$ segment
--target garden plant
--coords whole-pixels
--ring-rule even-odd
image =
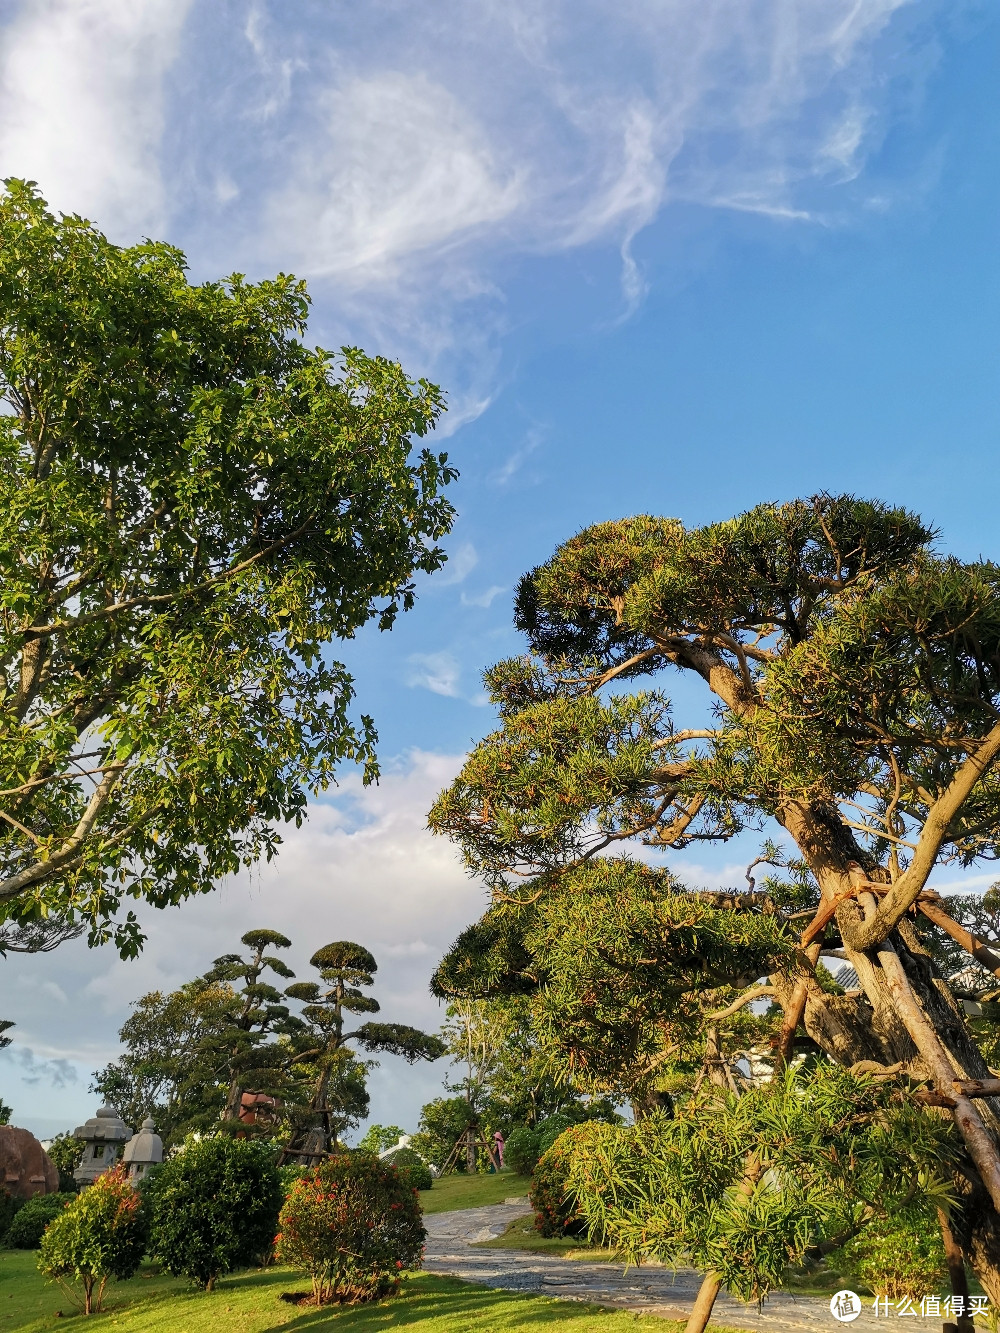
[[[394,1168],[365,1151],[333,1155],[311,1173],[295,1182],[281,1211],[276,1248],[277,1258],[309,1274],[312,1285],[311,1299],[317,1304],[330,1303],[355,1304],[378,1299],[398,1291],[403,1271],[419,1268],[425,1235],[417,1193]]]
[[[937,550],[934,530],[906,510],[850,496],[822,494],[692,529],[673,519],[643,516],[595,525],[570,539],[518,585],[515,618],[530,651],[485,673],[502,725],[479,745],[430,813],[431,827],[459,843],[469,870],[491,885],[494,906],[458,940],[435,977],[444,998],[526,997],[538,1036],[553,1063],[594,1090],[629,1098],[638,1117],[667,1118],[704,1084],[733,1095],[764,1066],[780,1074],[798,1056],[832,1062],[865,1098],[868,1076],[938,1125],[945,1110],[955,1148],[948,1217],[955,1243],[995,1302],[1000,1298],[1000,1089],[963,1010],[964,993],[1000,978],[1000,955],[949,913],[927,884],[931,870],[945,861],[968,866],[1000,855],[1000,568],[988,562],[963,563]],[[656,862],[653,854],[775,829],[738,889],[691,890]],[[748,1152],[729,1198],[736,1211],[766,1203],[767,1179]],[[635,1233],[667,1247],[666,1229],[640,1226],[652,1195],[636,1176]],[[689,683],[682,696],[692,715],[678,723],[660,682],[678,671]],[[692,1330],[707,1321],[720,1276],[710,1267]],[[858,981],[841,987],[822,962],[848,963]],[[963,952],[964,964],[946,964],[943,942]],[[775,1272],[776,1257],[761,1257],[760,1276]],[[629,843],[646,844],[643,860],[629,854]]]
[[[127,1280],[137,1272],[146,1248],[147,1230],[139,1195],[128,1181],[126,1168],[119,1166],[106,1172],[61,1210],[48,1225],[41,1240],[38,1264],[40,1271],[58,1282],[88,1315],[101,1310],[106,1285],[110,1279]],[[73,1282],[80,1283],[83,1297],[78,1297]]]
[[[271,1254],[275,1230],[284,1195],[283,1182],[274,1161],[274,1151],[264,1142],[220,1136],[186,1143],[181,1151],[153,1171],[143,1184],[142,1195],[149,1216],[151,1253],[173,1274],[186,1276],[206,1290],[212,1290],[219,1276],[238,1268],[266,1262]]]

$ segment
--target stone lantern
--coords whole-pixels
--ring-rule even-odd
[[[121,1119],[111,1106],[103,1106],[85,1124],[74,1130],[74,1137],[83,1141],[85,1145],[82,1161],[72,1175],[81,1187],[91,1185],[98,1177],[117,1163],[122,1147],[132,1135],[132,1131]]]
[[[140,1131],[129,1140],[125,1147],[122,1160],[127,1168],[129,1180],[134,1185],[144,1178],[152,1166],[163,1163],[163,1146],[161,1138],[156,1134],[154,1120],[148,1116],[142,1123]]]

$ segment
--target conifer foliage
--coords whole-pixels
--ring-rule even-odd
[[[1000,957],[952,918],[926,882],[935,865],[996,860],[1000,844],[1000,568],[987,562],[964,564],[937,551],[933,529],[905,510],[849,496],[821,495],[784,504],[766,504],[733,519],[689,530],[678,520],[641,516],[586,528],[520,581],[514,611],[529,652],[491,668],[484,679],[502,719],[433,807],[430,826],[458,843],[469,871],[489,883],[494,902],[484,918],[462,935],[435,975],[440,995],[526,995],[555,1064],[632,1100],[639,1115],[682,1107],[705,1082],[720,1095],[752,1088],[764,1067],[781,1074],[796,1054],[840,1065],[848,1079],[872,1076],[910,1104],[947,1110],[957,1155],[952,1176],[951,1230],[993,1300],[1000,1300],[1000,1088],[962,1011],[963,969],[947,962],[946,938],[996,981]],[[770,835],[744,885],[720,893],[685,888],[654,855],[727,840],[746,830]],[[664,688],[675,671],[703,689],[704,708],[677,721]],[[822,959],[849,964],[857,980],[837,985]],[[745,1114],[775,1113],[750,1099]],[[629,845],[646,845],[641,864]]]

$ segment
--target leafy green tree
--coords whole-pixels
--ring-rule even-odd
[[[446,959],[437,983],[449,995],[523,994],[538,998],[541,1023],[575,1071],[584,1065],[603,1081],[637,1077],[656,1092],[656,1068],[701,1048],[708,1063],[708,1027],[764,996],[773,1000],[769,1060],[779,1070],[802,1043],[848,1069],[896,1081],[907,1096],[950,1110],[962,1145],[950,1222],[958,1242],[993,1300],[1000,1300],[1000,1133],[994,1080],[951,984],[936,972],[922,921],[933,925],[999,977],[1000,957],[956,923],[926,886],[933,867],[949,861],[967,865],[999,855],[1000,571],[988,562],[965,564],[936,552],[932,530],[905,510],[846,496],[820,495],[689,530],[676,520],[644,516],[594,526],[573,537],[519,584],[514,618],[528,639],[529,656],[501,663],[485,675],[502,726],[479,745],[431,813],[431,826],[459,842],[469,870],[489,882],[495,904]],[[640,866],[626,854],[630,841],[664,852],[778,826],[792,871],[731,894],[686,893],[661,869]],[[704,707],[678,726],[658,680],[675,670],[704,691]],[[859,981],[845,993],[818,969],[823,955],[847,961]],[[631,1020],[633,1039],[625,1062],[617,1035]],[[587,923],[593,945],[575,962]],[[614,1035],[601,1039],[610,1008]]]
[[[76,1191],[77,1187],[73,1173],[80,1164],[85,1148],[84,1142],[68,1133],[61,1133],[54,1138],[46,1150],[49,1157],[59,1174],[59,1189],[64,1192]]]
[[[117,1109],[128,1124],[139,1125],[146,1116],[152,1116],[167,1147],[177,1145],[192,1129],[204,1129],[224,1115],[228,1085],[227,1066],[218,1054],[240,1002],[229,983],[205,981],[202,977],[171,993],[150,992],[133,1003],[131,1014],[118,1033],[125,1052],[94,1075],[92,1090]]]
[[[358,1143],[358,1148],[378,1155],[396,1145],[401,1137],[405,1136],[405,1131],[398,1126],[393,1125],[385,1126],[378,1124],[373,1124],[368,1129],[365,1135]]]
[[[345,1032],[345,1015],[380,1012],[378,1002],[360,988],[373,986],[377,964],[369,951],[358,944],[342,941],[329,944],[313,953],[310,964],[319,971],[321,982],[297,982],[285,989],[286,996],[306,1002],[301,1015],[307,1027],[293,1044],[295,1065],[304,1072],[312,1071],[312,1089],[306,1105],[293,1118],[296,1124],[281,1161],[300,1160],[307,1163],[333,1150],[338,1144],[338,1113],[342,1113],[343,1099],[333,1095],[338,1084],[358,1063],[347,1045],[354,1042],[365,1052],[394,1054],[410,1062],[439,1059],[445,1052],[444,1042],[407,1025],[369,1021]]]
[[[234,1269],[262,1261],[270,1254],[284,1193],[272,1150],[264,1143],[221,1135],[211,1138],[187,1141],[183,1149],[150,1174],[141,1191],[150,1216],[151,1251],[173,1274],[186,1276],[210,1292],[218,1277]]]
[[[109,1279],[126,1280],[134,1276],[140,1266],[146,1247],[147,1229],[138,1193],[128,1181],[125,1168],[120,1166],[104,1173],[52,1219],[40,1241],[39,1270],[57,1281],[69,1295],[81,1305],[84,1315],[101,1311],[104,1292]],[[81,1284],[84,1296],[80,1301],[71,1283],[75,1280]]]
[[[192,285],[180,250],[153,241],[122,249],[79,216],[52,216],[32,185],[11,179],[0,199],[0,514],[0,770],[4,790],[0,835],[0,902],[8,918],[34,920],[47,913],[90,922],[92,943],[113,936],[124,955],[142,943],[134,913],[112,920],[127,896],[164,906],[212,889],[220,878],[276,850],[281,822],[302,820],[309,794],[326,788],[341,761],[356,761],[375,776],[373,722],[351,722],[352,677],[328,652],[374,618],[385,629],[414,601],[413,574],[439,569],[453,512],[441,489],[455,477],[444,455],[411,446],[432,428],[442,408],[441,393],[426,381],[410,382],[398,365],[346,349],[340,359],[302,343],[309,302],[304,285],[288,275],[252,284],[241,277]]]
[[[417,1132],[412,1138],[412,1144],[425,1160],[438,1167],[444,1166],[461,1135],[472,1125],[472,1112],[466,1097],[438,1097],[423,1106]],[[465,1162],[461,1160],[457,1165],[458,1170],[465,1170]]]

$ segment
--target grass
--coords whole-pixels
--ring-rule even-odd
[[[82,1332],[115,1328],[116,1333],[374,1333],[420,1325],[420,1333],[628,1333],[681,1333],[683,1323],[544,1297],[494,1290],[431,1274],[416,1274],[408,1279],[400,1296],[375,1305],[343,1309],[294,1307],[279,1300],[280,1293],[307,1287],[301,1275],[278,1267],[224,1277],[213,1294],[196,1290],[182,1280],[161,1276],[148,1267],[135,1280],[109,1286],[105,1312],[76,1325]],[[0,1256],[0,1331],[15,1333],[54,1333],[74,1311],[64,1293],[44,1280],[36,1269],[37,1252],[1,1251]]]
[[[533,1215],[513,1219],[495,1240],[474,1243],[474,1248],[510,1249],[553,1254],[566,1259],[588,1260],[593,1262],[612,1261],[616,1258],[616,1251],[590,1244],[579,1237],[547,1238],[540,1235],[534,1228]]]
[[[425,1214],[478,1207],[501,1203],[508,1197],[526,1196],[531,1185],[531,1178],[517,1175],[510,1171],[505,1170],[497,1174],[451,1174],[435,1181],[431,1190],[421,1192],[420,1201]]]

